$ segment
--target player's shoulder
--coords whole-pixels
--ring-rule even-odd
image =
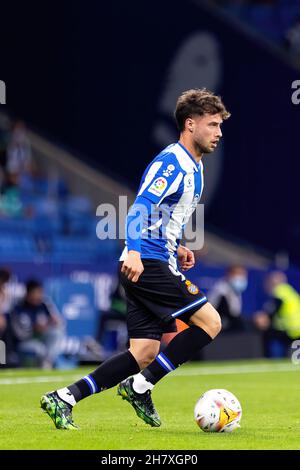
[[[162,163],[164,169],[168,169],[171,171],[183,172],[184,171],[182,167],[178,158],[178,149],[177,151],[178,143],[174,143],[169,145],[160,152],[154,159],[152,163],[158,162]]]

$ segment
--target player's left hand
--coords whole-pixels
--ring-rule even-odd
[[[195,264],[195,260],[194,253],[190,250],[184,246],[180,245],[177,250],[177,254],[179,263],[182,270],[182,271],[186,271],[192,268]]]

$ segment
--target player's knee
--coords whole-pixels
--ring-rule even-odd
[[[191,323],[205,330],[208,335],[213,339],[219,334],[222,328],[221,320],[220,316],[216,310],[211,306],[209,315],[203,317],[202,315],[194,315],[191,320]]]
[[[210,320],[209,324],[210,334],[213,339],[219,334],[222,328],[222,324],[220,315],[216,312],[215,316]]]
[[[144,349],[135,350],[131,350],[131,351],[139,365],[140,369],[144,369],[146,367],[152,362],[153,362],[158,353],[158,351],[155,347],[155,349],[144,348]]]

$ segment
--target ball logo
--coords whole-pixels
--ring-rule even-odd
[[[223,407],[222,403],[216,402],[217,405],[220,409],[220,416],[218,425],[216,427],[216,431],[220,431],[226,424],[230,424],[232,422],[241,415],[239,411],[234,411],[229,408]]]

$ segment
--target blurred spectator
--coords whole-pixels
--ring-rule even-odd
[[[32,159],[31,145],[28,137],[25,124],[21,121],[17,121],[12,125],[12,129],[9,136],[6,151],[4,173],[1,179],[1,198],[0,213],[6,216],[12,217],[21,216],[23,212],[23,207],[20,194],[20,188],[31,191],[33,190],[33,178],[35,171]]]
[[[33,171],[33,166],[31,148],[30,142],[27,133],[25,123],[22,121],[16,121],[13,126],[9,143],[8,142],[7,153],[6,170],[9,175],[13,174],[17,179],[27,174],[31,175]]]
[[[288,50],[294,54],[298,55],[300,58],[300,16],[298,16],[295,21],[294,25],[287,31],[285,37],[286,43]]]
[[[222,322],[222,331],[240,331],[245,329],[245,321],[241,318],[242,310],[242,292],[247,289],[248,279],[247,270],[241,266],[231,266],[227,271],[225,277],[219,280],[214,286],[208,295],[208,299],[220,314]]]
[[[0,186],[2,186],[3,181],[6,167],[7,155],[7,148],[10,136],[10,133],[8,129],[8,126],[4,125],[2,126],[4,127],[0,127]],[[2,121],[1,124],[3,124]]]
[[[22,363],[33,359],[37,364],[43,368],[52,368],[61,352],[64,335],[64,330],[62,320],[60,316],[52,304],[45,301],[43,288],[41,283],[35,280],[29,280],[26,285],[26,293],[24,299],[17,305],[13,309],[11,315],[11,326],[16,345],[17,350],[20,355]]]
[[[16,121],[12,126],[12,131],[3,137],[3,145],[6,144],[6,149],[3,148],[1,163],[3,168],[1,178],[1,195],[0,214],[11,217],[21,216],[23,209],[20,194],[20,185],[26,188],[32,188],[32,182],[33,168],[31,148],[30,142],[27,136],[25,124],[21,121]]]
[[[11,306],[9,301],[9,297],[6,288],[6,284],[9,282],[11,275],[10,271],[4,268],[0,268],[0,339],[5,341],[6,337],[7,329],[7,322],[8,324],[7,314],[9,311]]]
[[[277,271],[268,275],[265,284],[265,288],[270,298],[265,304],[262,311],[255,313],[254,320],[257,328],[264,332],[264,344],[265,354],[267,357],[282,356],[288,355],[291,342],[296,339],[300,338],[300,296],[296,290],[289,284],[286,275],[282,272]]]
[[[4,341],[6,348],[6,366],[13,366],[17,365],[18,361],[17,355],[14,350],[14,343],[11,332],[10,316],[10,312],[14,303],[16,298],[15,285],[10,283],[11,277],[11,273],[9,269],[0,266],[0,340]]]
[[[2,215],[10,217],[17,217],[22,215],[23,210],[23,206],[21,201],[20,192],[18,185],[19,181],[17,175],[13,174],[5,173],[1,188],[0,213]]]

